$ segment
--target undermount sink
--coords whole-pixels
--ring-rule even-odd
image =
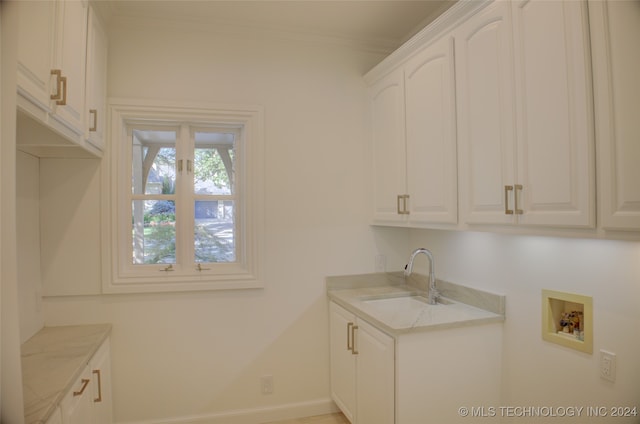
[[[487,312],[464,304],[440,297],[435,305],[428,304],[427,297],[413,292],[413,293],[360,297],[359,302],[361,310],[379,321],[392,328],[410,328],[415,326],[443,324],[451,323],[475,318],[486,315]]]
[[[405,296],[381,297],[368,298],[362,299],[362,302],[368,305],[385,310],[393,311],[398,310],[403,310],[408,311],[418,309],[422,310],[426,307],[439,307],[452,304],[453,303],[443,298],[438,298],[437,303],[433,305],[428,304],[427,298],[421,295],[410,294]]]

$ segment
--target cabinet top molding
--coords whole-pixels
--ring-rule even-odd
[[[465,18],[478,12],[493,2],[493,0],[458,0],[457,3],[411,38],[364,75],[365,82],[370,85],[374,83],[383,77],[410,58],[423,47],[425,47],[442,36],[459,22]]]

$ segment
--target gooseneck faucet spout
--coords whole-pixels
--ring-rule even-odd
[[[414,259],[419,254],[424,254],[428,257],[430,266],[429,279],[428,299],[428,303],[432,305],[436,305],[439,294],[436,288],[435,273],[435,266],[434,259],[432,253],[428,249],[424,248],[418,248],[412,252],[408,263],[405,267],[404,273],[405,277],[410,276],[412,272]]]

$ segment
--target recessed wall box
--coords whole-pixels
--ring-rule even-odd
[[[591,354],[593,350],[593,304],[592,297],[543,289],[542,294],[542,338],[547,341],[555,343]]]

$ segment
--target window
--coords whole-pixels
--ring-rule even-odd
[[[106,292],[203,290],[221,288],[252,288],[261,286],[259,275],[261,251],[263,204],[262,196],[263,152],[261,129],[262,115],[260,108],[223,109],[219,108],[165,107],[154,104],[133,105],[127,102],[111,105],[112,130],[110,151],[112,231],[105,235],[111,245],[104,287]]]

